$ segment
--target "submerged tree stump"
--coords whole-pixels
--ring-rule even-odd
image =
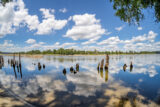
[[[76,67],[76,71],[79,71],[79,64],[77,62]]]
[[[104,61],[104,59],[102,59],[101,62],[100,69],[103,69]]]

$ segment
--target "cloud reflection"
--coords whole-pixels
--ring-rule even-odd
[[[61,105],[62,101],[68,104],[81,104],[82,99],[86,99],[85,103],[95,103],[99,105],[103,104],[109,106],[119,106],[122,104],[125,106],[130,106],[134,104],[137,106],[159,106],[153,100],[149,100],[146,96],[141,94],[139,89],[136,89],[128,85],[126,81],[122,81],[121,78],[118,81],[114,76],[121,73],[123,64],[125,63],[129,66],[130,62],[133,61],[133,71],[131,72],[129,71],[129,67],[127,67],[127,71],[129,75],[140,74],[148,75],[149,77],[154,78],[158,73],[156,70],[156,66],[160,64],[158,60],[157,55],[151,57],[146,55],[142,56],[137,55],[133,56],[128,55],[126,56],[111,56],[110,59],[109,67],[108,71],[97,72],[96,66],[101,59],[106,56],[101,56],[97,58],[97,56],[81,57],[73,56],[69,58],[63,57],[65,59],[58,60],[59,56],[46,56],[38,59],[23,57],[22,60],[23,67],[27,69],[26,73],[30,71],[35,71],[35,75],[24,75],[22,80],[15,79],[14,75],[11,75],[4,71],[0,71],[0,83],[5,89],[10,90],[16,95],[17,95],[23,100],[32,104],[38,103],[39,105],[52,106],[59,104]],[[76,74],[71,73],[67,72],[66,76],[63,76],[62,72],[63,68],[68,68],[72,66],[77,64],[75,63],[79,63],[80,67],[80,71]],[[46,64],[46,68],[50,69],[43,74],[39,74],[35,67],[37,67],[31,64],[40,62]],[[140,77],[139,84],[146,81]],[[92,101],[94,99],[98,102],[89,102],[89,97]],[[159,96],[157,96],[155,100],[159,99]],[[67,101],[69,97],[71,100]],[[142,60],[138,59],[142,57]],[[148,103],[144,103],[145,100]],[[99,93],[99,96],[96,94]]]

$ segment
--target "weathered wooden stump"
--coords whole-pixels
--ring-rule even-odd
[[[43,69],[45,69],[45,64],[43,64]]]
[[[107,62],[105,65],[105,69],[108,69],[109,64]]]
[[[73,73],[74,69],[71,65],[70,70],[71,73],[72,71]]]
[[[38,70],[41,70],[41,65],[39,61],[38,64]]]
[[[79,64],[77,62],[76,67],[76,71],[79,71]]]
[[[125,64],[124,63],[123,70],[126,71],[127,65]]]
[[[101,62],[100,69],[103,69],[104,61],[104,59],[102,59]]]
[[[133,65],[131,61],[130,68],[130,73],[132,71],[133,67]]]
[[[63,74],[66,75],[66,71],[67,72],[65,68],[63,70]]]

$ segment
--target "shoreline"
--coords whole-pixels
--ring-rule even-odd
[[[23,57],[37,57],[50,56],[105,56],[106,54],[79,54],[69,55],[55,54],[20,54],[22,58]],[[108,55],[112,56],[119,55],[153,55],[154,54],[155,55],[157,53],[148,53],[146,54],[108,54]],[[0,53],[0,55],[13,56],[14,54],[7,54]],[[15,54],[15,55],[15,56],[19,56],[19,54]]]

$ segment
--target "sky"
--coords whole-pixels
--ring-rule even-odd
[[[145,20],[141,21],[139,26],[135,24],[136,25],[129,25],[128,23],[121,21],[119,17],[115,16],[115,10],[113,10],[112,3],[108,0],[45,0],[13,0],[13,2],[8,3],[4,6],[0,5],[0,51],[7,52],[14,52],[36,50],[42,50],[40,51],[51,49],[51,50],[60,48],[82,50],[88,50],[109,51],[156,51],[160,51],[160,23],[155,23],[154,13],[153,9],[142,10],[145,16]]]

